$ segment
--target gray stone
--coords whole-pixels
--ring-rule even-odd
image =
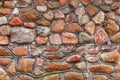
[[[0,25],[7,24],[8,22],[6,17],[5,16],[1,16],[3,17],[0,17]]]
[[[82,31],[79,35],[79,42],[82,43],[89,43],[91,39],[91,38],[87,33],[83,32]]]
[[[80,25],[83,25],[89,22],[89,17],[86,15],[82,15],[84,16],[78,16],[78,21]]]

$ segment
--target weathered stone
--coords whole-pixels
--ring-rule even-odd
[[[96,28],[96,32],[94,36],[95,43],[99,44],[103,44],[107,42],[108,41],[108,37],[106,33],[102,28],[98,27]]]
[[[75,14],[76,13],[71,13],[67,15],[65,21],[68,22],[77,22],[77,18]]]
[[[3,15],[9,15],[11,13],[11,9],[4,8],[0,8],[0,14]]]
[[[115,79],[118,80],[120,80],[120,74],[117,74]]]
[[[105,73],[109,74],[114,72],[114,70],[113,66],[108,65],[104,64],[98,64],[94,65],[91,65],[89,68],[90,71],[93,72]]]
[[[4,47],[0,47],[0,56],[10,56],[10,55],[9,51],[5,48]]]
[[[14,80],[35,80],[33,78],[27,75],[20,75],[16,76]]]
[[[1,26],[0,29],[0,34],[5,35],[9,35],[11,30],[11,28],[9,26],[5,25],[3,26]]]
[[[78,4],[78,0],[69,0],[69,2],[68,2],[70,7],[75,8],[76,8]]]
[[[18,71],[23,72],[32,72],[33,65],[35,60],[34,59],[24,58],[20,58],[18,62],[18,66],[17,64],[18,68]]]
[[[43,18],[41,19],[36,21],[37,24],[39,25],[46,26],[50,26],[51,24],[52,23],[48,20]]]
[[[36,64],[38,66],[42,66],[44,61],[42,60],[44,59],[38,58],[37,57]]]
[[[29,23],[24,23],[25,27],[29,28],[33,28],[32,29],[36,27],[36,24],[33,22],[27,22]]]
[[[43,72],[38,68],[35,68],[34,70],[34,74],[37,76],[39,76],[45,73]]]
[[[89,5],[88,7],[87,5],[86,12],[87,12],[89,16],[93,16],[98,13],[99,10],[94,6],[93,5]]]
[[[116,9],[120,8],[120,2],[116,2],[116,1],[112,3],[111,7],[113,10]]]
[[[79,42],[82,43],[89,43],[91,41],[91,37],[86,33],[85,32],[81,32],[79,35]]]
[[[59,71],[66,70],[71,68],[71,65],[67,63],[63,62],[47,62],[44,67],[45,70],[49,72],[55,71]]]
[[[117,62],[119,59],[119,53],[115,52],[105,52],[107,53],[102,53],[100,56],[100,58],[103,60],[101,61],[110,62]]]
[[[14,8],[12,12],[12,14],[17,14],[15,15],[19,14],[19,9],[18,8]]]
[[[75,11],[76,15],[81,16],[85,14],[85,8],[83,7],[79,7],[81,8],[77,8]]]
[[[54,21],[52,24],[52,28],[51,26],[52,31],[57,32],[62,32],[62,31],[64,28],[65,24],[63,20],[56,20],[58,21]]]
[[[40,48],[36,48],[32,50],[31,53],[32,56],[37,56],[42,53],[42,49]]]
[[[9,43],[8,37],[4,36],[0,36],[0,45],[8,45]]]
[[[54,75],[50,75],[43,78],[42,80],[59,80],[60,78],[59,74],[52,74]]]
[[[105,16],[104,12],[100,11],[99,11],[97,15],[91,19],[97,24],[102,24],[104,21]]]
[[[14,27],[16,28],[12,28],[11,35],[11,42],[22,43],[29,43],[33,41],[35,36],[35,30],[33,30],[21,27]]]
[[[82,15],[84,16],[78,16],[78,21],[80,25],[83,25],[89,22],[89,17],[86,15]]]
[[[93,48],[91,48],[88,50],[88,54],[92,55],[93,54],[98,54],[100,52],[100,48],[101,47],[97,46]]]
[[[111,10],[110,7],[111,6],[105,6],[107,5],[103,6],[104,5],[100,6],[103,11],[109,12]]]
[[[82,4],[83,3],[85,5],[87,5],[91,3],[93,1],[91,0],[80,0]]]
[[[80,55],[76,55],[78,54],[67,57],[66,61],[69,62],[78,62],[82,60],[82,56]]]
[[[64,4],[68,1],[66,0],[59,0],[60,5],[61,4]]]
[[[4,69],[0,68],[0,80],[4,80],[2,79],[6,80],[10,80],[10,78],[7,73],[7,72],[4,71]]]
[[[13,2],[14,1],[5,1],[4,3],[4,7],[11,8],[13,8],[15,6]]]
[[[111,20],[107,21],[105,24],[105,28],[109,35],[113,35],[118,32],[119,28],[119,27],[116,23],[115,21]]]
[[[88,56],[86,59],[87,61],[93,63],[98,61],[98,58],[94,56]]]
[[[92,22],[87,23],[85,26],[85,30],[91,35],[93,35],[95,31],[95,26],[94,22],[90,21]]]
[[[79,62],[81,63],[76,63],[75,66],[76,69],[81,70],[82,70],[82,71],[87,69],[87,66],[85,62]]]
[[[11,75],[14,75],[16,73],[16,69],[15,62],[13,62],[9,65],[8,70]]]
[[[62,8],[61,7],[61,11],[65,14],[68,14],[70,11],[70,9],[66,6]]]
[[[7,24],[8,23],[7,18],[8,17],[3,16],[1,17],[0,18],[0,25]]]
[[[81,32],[82,30],[82,28],[76,23],[70,23],[72,24],[68,24],[65,29],[65,30],[73,32]]]
[[[58,60],[62,59],[64,57],[60,54],[52,54],[54,55],[50,54],[52,55],[45,55],[44,58],[51,60],[55,59]]]
[[[46,12],[47,11],[47,7],[45,6],[37,6],[36,9],[41,12]]]
[[[65,77],[65,80],[84,80],[83,75],[82,73],[74,72],[67,72],[64,77]]]
[[[59,34],[53,34],[51,35],[50,35],[49,39],[51,44],[58,44],[56,45],[62,44],[62,42]]]
[[[111,41],[114,43],[120,43],[120,35],[119,37],[120,33],[119,31],[118,33],[117,33],[111,37]]]
[[[99,6],[103,3],[102,0],[90,0],[92,1],[94,5]]]
[[[75,50],[76,47],[74,46],[61,46],[60,51],[61,51],[66,54],[68,53],[68,54]]]
[[[51,9],[54,9],[59,7],[59,4],[57,2],[53,1],[49,1],[48,3],[48,7]]]
[[[38,26],[37,29],[37,34],[43,36],[48,36],[50,33],[50,28],[42,26]]]
[[[113,0],[105,0],[103,1],[107,4],[112,4]]]
[[[27,7],[28,4],[24,1],[20,0],[18,1],[17,2],[16,6],[19,7]]]
[[[61,36],[62,40],[64,44],[77,44],[78,43],[78,39],[75,34],[67,32],[63,32]]]
[[[44,16],[44,17],[49,20],[52,20],[54,15],[53,16],[53,11],[51,10],[46,13],[42,15]]]
[[[104,75],[93,75],[92,78],[92,80],[108,80],[108,77]]]
[[[13,48],[13,50],[12,50],[15,56],[27,56],[28,54],[28,47],[26,46],[22,46],[18,47]]]
[[[35,41],[37,45],[39,45],[46,44],[48,41],[48,37],[43,37],[39,36],[37,37],[36,37]]]
[[[60,19],[65,17],[65,16],[62,11],[58,10],[55,10],[54,15],[55,19]]]
[[[57,52],[59,48],[56,46],[54,46],[50,45],[52,46],[47,46],[45,49],[46,51],[51,52]]]
[[[9,58],[0,58],[0,65],[5,67],[6,66],[9,64],[10,64],[11,59]]]
[[[22,20],[27,21],[31,21],[39,19],[40,15],[41,14],[34,9],[35,8],[27,7],[29,8],[25,8],[20,11],[20,16]]]

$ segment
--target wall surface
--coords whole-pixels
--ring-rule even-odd
[[[120,63],[119,59],[120,51],[120,26],[119,28],[120,22],[120,4],[119,0],[13,0],[6,0],[3,4],[1,0],[0,5],[0,80],[120,80]]]

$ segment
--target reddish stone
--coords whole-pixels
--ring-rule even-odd
[[[104,64],[97,64],[95,65],[91,65],[89,68],[90,71],[93,72],[105,73],[110,74],[108,73],[113,73],[114,71],[114,70],[113,66]]]
[[[60,80],[61,78],[59,74],[54,74],[46,76],[41,80]]]
[[[67,63],[61,62],[47,62],[44,67],[44,68],[47,72],[58,71],[66,70],[71,68],[71,65]]]
[[[45,73],[41,71],[40,68],[35,68],[34,70],[34,74],[37,76],[44,74]]]
[[[78,4],[78,0],[69,0],[68,2],[70,7],[75,8],[76,8]]]
[[[46,0],[38,0],[39,3],[42,4],[46,3]]]
[[[69,56],[66,60],[68,62],[77,62],[82,60],[82,56],[76,54],[76,55]]]
[[[93,1],[89,0],[80,0],[82,4],[83,3],[85,5],[87,5],[91,3]]]
[[[57,32],[62,32],[62,31],[64,28],[65,24],[63,20],[56,20],[58,21],[54,21],[52,24],[52,31]]]
[[[21,47],[17,47],[13,48],[13,51],[14,55],[19,56],[27,56],[28,54],[28,47],[26,46],[19,46]]]
[[[0,45],[5,45],[9,44],[9,41],[7,37],[5,36],[0,36]]]
[[[46,44],[48,40],[48,37],[44,37],[38,36],[35,40],[35,41],[37,45]]]
[[[6,72],[1,66],[0,71],[0,80],[10,80],[11,79],[8,74],[8,72]]]
[[[117,74],[116,76],[116,80],[120,80],[120,74]]]
[[[96,47],[95,49],[89,49],[88,54],[98,54],[100,51],[100,47]]]
[[[93,75],[92,78],[92,80],[108,80],[108,77],[104,75]]]
[[[117,33],[111,37],[111,41],[114,43],[120,43],[120,32]]]
[[[20,75],[16,76],[14,80],[35,80],[33,78],[27,75]]]
[[[120,2],[113,2],[113,4],[111,6],[112,9],[116,9],[120,8]]]
[[[18,71],[23,72],[32,72],[33,66],[35,60],[34,59],[26,58],[20,58],[18,62],[18,66],[17,64],[18,68]]]
[[[0,9],[0,14],[3,15],[9,15],[11,13],[11,9],[3,8]]]
[[[9,24],[13,26],[21,26],[22,24],[22,20],[21,22],[20,18],[16,17],[14,17],[10,20]]]
[[[95,36],[94,37],[95,43],[99,44],[103,44],[107,42],[108,41],[108,37],[106,33],[102,28],[98,27],[97,26]]]
[[[59,4],[57,2],[53,1],[49,1],[48,3],[48,7],[51,9],[54,9],[59,7]]]
[[[16,72],[16,68],[15,64],[16,66],[15,62],[12,62],[8,68],[9,73],[12,75],[14,75]]]
[[[78,43],[78,39],[76,35],[72,33],[67,32],[63,32],[61,36],[62,40],[64,44],[77,44]]]
[[[57,59],[62,59],[63,57],[63,56],[59,54],[56,54],[52,55],[46,55],[44,56],[45,58],[50,60]]]
[[[109,12],[111,13],[107,13],[106,17],[108,18],[115,19],[115,13],[113,12]]]
[[[59,0],[60,5],[61,4],[64,4],[68,1],[66,0]]]
[[[0,47],[0,56],[10,56],[9,51],[6,49],[2,47]]]
[[[120,64],[117,64],[116,68],[118,72],[119,71],[120,73]]]
[[[0,65],[5,67],[6,66],[11,62],[11,59],[9,58],[0,58]]]
[[[89,16],[93,16],[98,13],[99,10],[94,6],[92,5],[88,5],[90,6],[87,6],[86,10]]]
[[[42,66],[43,64],[43,59],[39,58],[37,58],[36,63],[37,66]]]
[[[70,23],[72,24],[67,25],[65,29],[65,30],[75,32],[81,32],[83,30],[79,25],[75,23]]]
[[[0,29],[0,34],[7,35],[9,35],[11,30],[11,28],[9,26],[5,25],[3,26],[1,26]]]
[[[58,50],[59,49],[55,46],[49,46],[45,48],[46,51],[53,52],[57,52]]]
[[[4,4],[5,7],[9,7],[10,8],[14,7],[13,1],[5,1]]]
[[[51,10],[46,13],[42,15],[47,19],[50,20],[54,19],[53,18],[53,11]]]
[[[27,22],[29,23],[24,23],[25,27],[30,28],[35,28],[36,26],[37,25],[33,22]]]
[[[65,77],[65,80],[84,80],[83,74],[82,73],[74,72],[67,72],[64,77]]]
[[[108,45],[103,45],[102,48],[102,50],[109,50],[110,48],[110,46]]]

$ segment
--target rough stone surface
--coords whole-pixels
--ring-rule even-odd
[[[10,80],[10,78],[7,73],[7,72],[4,71],[4,69],[0,68],[0,74],[1,72],[0,79],[3,80],[3,79],[6,80]]]
[[[97,80],[95,79],[100,80],[108,80],[108,77],[104,75],[93,75],[92,78],[92,80]]]

